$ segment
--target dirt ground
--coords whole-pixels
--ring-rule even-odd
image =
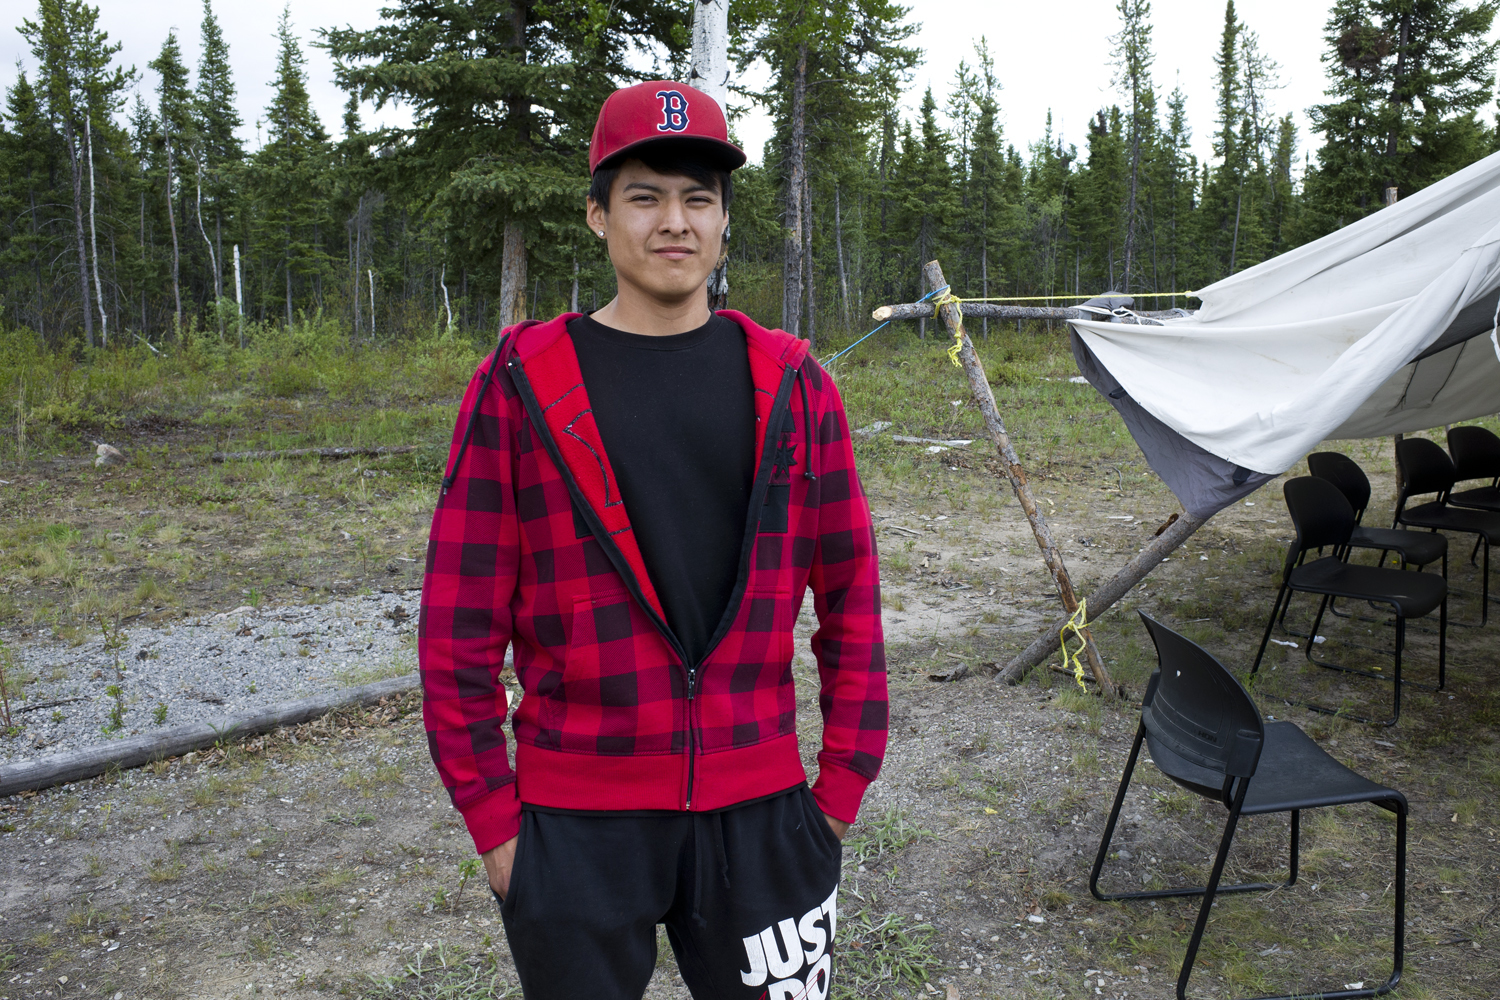
[[[409,699],[130,772],[0,801],[0,1000],[77,997],[470,997],[519,995],[497,916],[466,835],[427,758],[417,701]],[[888,760],[845,847],[838,996],[1170,997],[1197,902],[1098,904],[1087,891],[1088,872],[1136,725],[1135,702],[1104,701],[1047,669],[1010,688],[987,677],[1058,611],[1018,507],[1000,493],[982,454],[933,454],[921,475],[967,477],[970,493],[871,484],[882,550],[892,710]],[[1497,622],[1488,629],[1453,629],[1445,692],[1408,691],[1401,724],[1388,730],[1286,707],[1282,696],[1380,710],[1390,688],[1307,668],[1298,650],[1275,645],[1253,690],[1265,712],[1297,721],[1349,766],[1405,792],[1412,802],[1405,997],[1500,997],[1500,888]],[[1389,972],[1394,823],[1376,807],[1346,807],[1305,815],[1300,879],[1292,889],[1224,898],[1216,907],[1189,995],[1219,997],[1380,982]],[[1137,700],[1154,660],[1133,609],[1140,607],[1202,642],[1243,678],[1256,649],[1289,526],[1276,482],[1218,516],[1094,629],[1111,670]],[[204,573],[180,569],[171,610],[238,605],[245,589],[213,572],[213,546],[223,543],[246,581],[296,580],[263,598],[277,604],[331,586],[409,585],[426,521],[419,489],[397,482],[392,503],[297,508],[314,543],[293,572],[277,564],[281,531],[267,517],[205,518],[188,534],[132,536],[177,552],[196,532]],[[1167,491],[1137,469],[1056,463],[1036,468],[1033,479],[1083,592],[1132,554],[1177,506]],[[1202,883],[1224,811],[1173,786],[1142,762],[1105,875],[1107,888]],[[1244,822],[1226,879],[1285,877],[1285,817]],[[804,754],[811,763],[819,734],[814,668],[803,641],[797,664]],[[105,517],[81,495],[39,475],[24,494],[77,518]],[[307,472],[372,490],[383,467],[375,462]],[[1435,675],[1434,637],[1413,635],[1407,675],[1425,682]],[[664,942],[651,998],[686,997]],[[1374,510],[1389,509],[1389,472],[1374,449],[1359,457],[1377,480]],[[1325,625],[1326,650],[1384,627],[1352,621]],[[341,534],[374,517],[363,558]],[[1454,583],[1475,590],[1477,575],[1454,557]],[[69,620],[35,615],[33,628],[67,629]],[[159,502],[163,528],[190,516]],[[1352,648],[1350,662],[1378,665],[1379,655]],[[35,600],[21,580],[9,588],[11,601]],[[1458,618],[1478,612],[1471,597],[1455,605]]]
[[[980,422],[938,345],[906,339],[853,354],[838,379],[855,426],[889,425],[855,442],[880,539],[892,705],[890,752],[846,845],[835,997],[1170,997],[1196,902],[1096,903],[1087,876],[1137,722],[1136,704],[1155,661],[1136,608],[1186,633],[1247,679],[1290,531],[1277,481],[1218,515],[1093,628],[1104,658],[1132,698],[1107,702],[1047,668],[1008,688],[990,676],[1059,612],[1021,513],[983,444],[938,452],[894,442],[890,433],[945,439],[978,437]],[[0,801],[0,1000],[228,998],[232,996],[449,998],[518,995],[493,901],[428,758],[415,698],[137,770]],[[197,369],[115,357],[112,369],[32,371],[29,445],[0,443],[0,667],[15,666],[8,647],[49,637],[75,642],[249,604],[266,608],[419,585],[423,544],[458,395],[478,355],[421,344],[403,351],[318,354],[319,380],[280,378],[307,358],[263,358],[270,368]],[[1500,617],[1486,629],[1452,628],[1446,690],[1407,689],[1401,724],[1386,730],[1287,706],[1311,700],[1367,715],[1389,708],[1389,686],[1307,666],[1302,637],[1279,635],[1251,689],[1265,713],[1295,720],[1347,765],[1405,792],[1412,804],[1404,997],[1500,998],[1499,913]],[[1189,995],[1230,997],[1381,981],[1389,971],[1394,825],[1381,809],[1361,805],[1305,815],[1300,879],[1291,889],[1223,898],[1216,906]],[[998,330],[982,349],[1013,436],[1081,594],[1107,578],[1178,508],[1099,394],[1067,381],[1077,370],[1062,338]],[[1224,815],[1141,764],[1105,874],[1105,888],[1202,884]],[[1285,818],[1242,823],[1227,878],[1275,881],[1286,876]],[[1319,652],[1371,670],[1382,665],[1390,629],[1358,618],[1326,621]],[[210,451],[331,445],[415,445],[402,454],[337,461],[294,459],[212,463]],[[1389,442],[1341,443],[1373,478],[1372,525],[1392,509]],[[46,682],[100,683],[65,663],[3,675],[12,705]],[[807,762],[818,748],[815,672],[804,641],[796,666]],[[1477,618],[1477,575],[1454,538],[1455,620]],[[1436,637],[1414,628],[1405,661],[1410,680],[1434,680]],[[652,1000],[685,996],[664,943]],[[94,468],[94,438],[124,449],[126,465]],[[1305,633],[1310,606],[1298,602],[1288,621]]]

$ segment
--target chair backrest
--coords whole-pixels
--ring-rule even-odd
[[[1342,491],[1328,480],[1313,475],[1289,480],[1284,487],[1284,496],[1297,536],[1289,548],[1283,570],[1284,577],[1289,574],[1301,555],[1310,550],[1332,547],[1336,555],[1348,546],[1355,523],[1354,510]]]
[[[1455,465],[1455,481],[1500,478],[1500,436],[1482,427],[1468,425],[1451,428],[1447,433],[1448,448]]]
[[[1173,774],[1174,756],[1224,777],[1221,793],[1228,804],[1233,778],[1249,779],[1255,772],[1264,740],[1264,724],[1252,699],[1233,675],[1206,650],[1143,613],[1139,615],[1150,633],[1158,654],[1159,668],[1142,708],[1142,723],[1157,745],[1164,746],[1171,754],[1152,755],[1159,768],[1176,780],[1201,786],[1201,777],[1190,773]]]
[[[1397,462],[1402,474],[1397,506],[1398,515],[1409,497],[1431,493],[1440,494],[1440,498],[1451,490],[1456,480],[1454,463],[1442,447],[1430,440],[1422,438],[1405,438],[1396,444]]]
[[[1361,520],[1370,500],[1371,486],[1367,476],[1359,465],[1346,455],[1335,452],[1319,452],[1308,455],[1307,461],[1311,475],[1332,482],[1344,495],[1354,512],[1356,523]]]

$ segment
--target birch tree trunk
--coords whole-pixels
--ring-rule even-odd
[[[99,265],[97,242],[95,181],[91,137],[91,115],[85,118],[85,140],[89,177],[89,219],[90,243],[96,302],[99,312],[101,328],[101,347],[108,348],[108,318],[104,305]]]
[[[513,206],[506,221],[503,236],[500,295],[499,300],[499,328],[503,329],[525,320],[527,309],[525,291],[527,280],[527,262],[524,225]],[[531,103],[527,94],[518,91],[507,96],[507,124],[520,148],[530,148],[529,116]],[[510,13],[512,34],[510,45],[524,61],[526,49],[526,30],[530,4],[521,0],[512,0]]]
[[[799,336],[802,307],[803,272],[805,265],[803,254],[803,195],[805,183],[807,47],[805,43],[799,46],[794,72],[791,108],[791,141],[787,151],[788,171],[785,184],[784,259],[782,328],[794,336]]]
[[[91,308],[88,275],[88,259],[85,246],[82,183],[82,170],[76,132],[70,119],[64,115],[63,122],[65,143],[67,147],[71,172],[75,230],[75,246],[79,270],[80,300],[86,343],[90,348],[95,347],[93,313]]]
[[[850,325],[850,298],[848,272],[845,256],[841,215],[841,195],[840,186],[835,183],[835,236],[841,291],[841,314],[846,326]]]
[[[161,109],[163,122],[164,144],[167,158],[166,199],[173,250],[172,255],[172,277],[175,311],[175,321],[180,335],[182,319],[182,307],[180,291],[180,256],[178,236],[175,219],[173,184],[175,172],[175,160],[167,111],[164,101]],[[290,324],[290,290],[288,296],[288,324]]]
[[[218,303],[222,296],[221,276],[219,270],[218,260],[213,242],[207,233],[202,214],[202,190],[201,183],[203,167],[201,156],[197,161],[197,170],[195,178],[196,200],[196,216],[200,232],[205,242],[210,260],[215,301],[215,314],[217,318],[219,338],[222,343],[224,333],[222,316],[218,310]]]
[[[728,60],[728,0],[697,0],[694,5],[689,83],[715,100],[727,115],[728,82],[730,71]],[[722,240],[720,261],[708,280],[709,308],[714,311],[726,308],[728,295],[727,254],[730,227],[726,227]],[[577,312],[575,276],[573,311]]]

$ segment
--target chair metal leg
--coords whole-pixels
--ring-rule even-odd
[[[1395,618],[1396,631],[1393,655],[1394,659],[1393,676],[1348,667],[1316,659],[1312,654],[1312,643],[1308,647],[1306,658],[1315,666],[1393,683],[1397,690],[1395,695],[1393,716],[1388,720],[1375,720],[1358,716],[1348,715],[1342,716],[1363,723],[1377,723],[1389,726],[1395,724],[1399,718],[1401,701],[1399,689],[1403,685],[1434,691],[1444,690],[1446,682],[1446,654],[1447,600],[1445,596],[1440,606],[1438,685],[1434,686],[1401,678],[1402,656],[1406,643],[1407,620],[1397,614]],[[1339,715],[1343,713],[1339,710],[1313,704],[1297,703],[1310,710],[1324,714]]]
[[[1455,621],[1451,623],[1454,627],[1467,628],[1481,628],[1487,625],[1489,603],[1493,602],[1500,603],[1500,597],[1491,596],[1489,590],[1490,562],[1490,546],[1486,536],[1476,533],[1476,545],[1471,557],[1471,564],[1475,564],[1475,557],[1482,547],[1484,555],[1481,571],[1481,589],[1480,598],[1481,616],[1479,622]],[[1470,596],[1470,592],[1450,587],[1449,593],[1458,596]],[[1446,555],[1444,561],[1444,577],[1447,578]]]
[[[1090,875],[1089,886],[1092,896],[1102,901],[1110,901],[1188,897],[1203,895],[1207,891],[1207,887],[1187,887],[1119,893],[1104,893],[1099,888],[1098,883],[1112,840],[1144,738],[1144,726],[1138,726],[1137,734],[1121,780]],[[1272,883],[1244,883],[1218,887],[1216,891],[1220,894],[1289,888],[1296,881],[1298,850],[1298,823],[1295,813],[1292,824],[1291,863],[1290,877],[1286,882]]]
[[[1261,663],[1272,632],[1278,620],[1278,614],[1282,609],[1283,597],[1287,600],[1288,606],[1290,600],[1288,586],[1284,581],[1275,600],[1267,626],[1255,660],[1250,671],[1252,676],[1256,673]]]
[[[1447,595],[1445,595],[1440,605],[1439,654],[1439,679],[1438,690],[1444,690],[1446,682],[1446,633],[1448,621]]]
[[[1399,985],[1404,971],[1404,943],[1407,809],[1404,803],[1398,801],[1389,803],[1381,802],[1373,803],[1397,814],[1397,826],[1393,953],[1393,969],[1387,980],[1379,986],[1352,989],[1258,997],[1254,1000],[1354,1000],[1388,994]],[[1185,977],[1180,977],[1178,997],[1184,998]],[[1297,812],[1292,815],[1295,828]]]
[[[1186,1000],[1186,989],[1216,895],[1220,892],[1219,884],[1235,832],[1248,783],[1242,782],[1230,811],[1208,883],[1203,890],[1203,899],[1195,925],[1187,947],[1177,984],[1177,997],[1181,1000]]]
[[[1137,731],[1120,784],[1109,815],[1101,842],[1090,876],[1089,888],[1093,896],[1102,901],[1112,898],[1101,893],[1098,888],[1098,881],[1116,826],[1139,755],[1145,733],[1144,724],[1138,723]]]

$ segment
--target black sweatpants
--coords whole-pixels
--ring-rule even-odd
[[[773,797],[714,813],[574,814],[524,809],[510,888],[499,910],[527,1000],[639,1000],[656,965],[656,925],[664,923],[683,978],[696,1000],[826,1000],[830,990],[841,846],[805,785]]]

